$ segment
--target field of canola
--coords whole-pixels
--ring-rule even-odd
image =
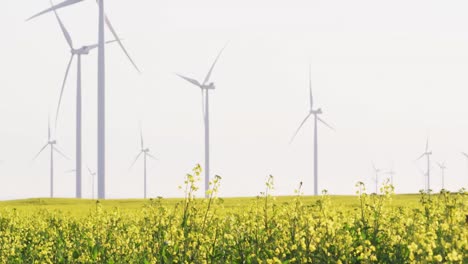
[[[468,253],[467,193],[463,190],[457,193],[442,192],[435,194],[420,193],[418,205],[394,205],[393,187],[387,184],[382,187],[382,195],[366,194],[363,183],[357,183],[357,196],[348,199],[355,199],[355,206],[349,206],[334,202],[326,193],[312,203],[308,202],[300,195],[300,185],[296,195],[281,203],[270,194],[273,189],[273,177],[268,178],[265,190],[262,195],[238,207],[224,207],[224,201],[216,197],[221,178],[217,177],[212,182],[209,199],[194,199],[201,168],[197,167],[187,176],[184,187],[185,199],[168,203],[163,199],[149,200],[142,208],[131,210],[109,209],[96,202],[92,209],[82,217],[58,210],[40,209],[33,212],[8,208],[0,208],[0,263],[468,263]]]

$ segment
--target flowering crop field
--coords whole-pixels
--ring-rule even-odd
[[[435,194],[421,192],[419,196],[412,195],[404,196],[394,195],[392,185],[383,185],[381,189],[382,195],[366,194],[362,183],[357,183],[357,196],[337,197],[326,195],[312,198],[301,196],[300,186],[293,197],[275,197],[271,195],[273,188],[273,177],[268,178],[264,192],[258,198],[221,199],[216,197],[221,178],[217,177],[212,182],[208,199],[194,199],[201,170],[198,166],[187,177],[183,189],[185,193],[185,199],[169,199],[102,201],[49,200],[45,199],[0,203],[0,263],[468,263],[468,227],[467,194],[463,189],[457,193],[442,192]],[[74,203],[78,204],[75,211],[66,209],[72,208]]]

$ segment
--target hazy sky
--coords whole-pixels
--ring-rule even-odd
[[[211,94],[212,173],[223,176],[221,192],[223,196],[253,196],[264,190],[264,183],[269,173],[275,176],[276,194],[292,194],[300,181],[304,182],[304,194],[313,192],[313,122],[306,125],[291,146],[288,141],[308,111],[308,64],[312,62],[312,73],[315,101],[324,111],[323,118],[336,127],[336,133],[323,126],[319,128],[320,189],[326,189],[333,194],[353,194],[356,181],[363,181],[373,190],[372,160],[381,169],[389,169],[394,163],[396,191],[400,193],[416,192],[424,187],[422,173],[426,162],[414,160],[424,151],[426,136],[430,136],[433,161],[447,161],[446,188],[456,190],[468,186],[468,163],[459,152],[468,150],[468,1],[397,0],[393,1],[300,1],[246,0],[229,1],[209,0],[140,0],[134,1],[106,0],[106,11],[129,51],[142,70],[142,74],[136,73],[117,45],[109,45],[107,51],[107,194],[109,198],[139,197],[143,195],[142,161],[128,170],[139,149],[139,121],[143,123],[146,142],[159,161],[149,163],[149,196],[171,197],[184,195],[177,187],[182,184],[186,173],[197,163],[203,164],[203,126],[200,91],[172,74],[176,72],[202,79],[225,42],[230,41],[212,77],[218,88]],[[0,199],[46,197],[49,193],[49,158],[47,152],[33,163],[32,158],[46,142],[48,113],[54,113],[64,72],[69,58],[69,49],[54,17],[50,14],[27,23],[24,19],[49,6],[48,0],[3,0],[0,10],[0,161]],[[93,170],[96,166],[97,52],[83,58],[84,160]],[[97,7],[93,0],[85,2],[59,12],[77,47],[96,43],[97,38]],[[76,67],[74,63],[68,81],[56,137],[62,149],[72,157],[74,152]],[[65,172],[74,168],[74,162],[57,157],[55,194],[62,197],[74,197],[74,174]],[[439,190],[441,186],[440,170],[434,162],[432,170],[432,189]],[[84,174],[84,196],[91,196],[91,177]]]

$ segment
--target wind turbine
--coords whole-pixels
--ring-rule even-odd
[[[429,151],[429,138],[427,138],[426,143],[425,152],[416,160],[419,160],[424,157],[428,158],[427,159],[427,170],[426,174],[427,178],[426,187],[426,191],[429,192],[430,188],[430,156],[432,155],[432,151]]]
[[[69,158],[59,150],[56,145],[57,145],[57,141],[54,139],[52,139],[51,132],[50,120],[49,119],[48,128],[48,139],[46,144],[45,144],[34,158],[33,160],[36,160],[39,156],[46,148],[50,146],[50,198],[53,198],[54,196],[54,152],[56,152],[63,157],[67,159]]]
[[[439,163],[438,161],[437,164],[441,170],[442,182],[442,189],[445,189],[445,171],[447,168],[445,164],[445,162]]]
[[[209,198],[207,192],[209,188],[210,172],[210,133],[209,126],[210,122],[209,115],[209,90],[214,90],[215,86],[213,82],[209,82],[212,73],[216,64],[222,53],[226,47],[226,44],[218,54],[209,71],[202,83],[194,79],[178,74],[177,75],[181,78],[200,88],[202,97],[202,105],[204,122],[205,134],[205,194],[205,198]]]
[[[461,153],[466,160],[467,160],[467,165],[468,163],[468,154],[465,152],[461,152]]]
[[[105,199],[105,164],[106,166],[105,157],[105,113],[105,29],[105,25],[106,25],[127,57],[138,72],[140,71],[128,53],[110,22],[104,11],[104,0],[98,0],[97,3],[99,8],[98,37],[98,94],[98,156],[98,199]],[[27,21],[47,13],[81,2],[86,0],[66,0],[62,2],[42,11],[27,19]]]
[[[389,170],[390,171],[385,172],[385,174],[390,175],[390,182],[393,187],[394,185],[394,180],[393,182],[394,176],[396,173],[394,169],[393,168]]]
[[[75,56],[77,56],[77,77],[76,100],[76,152],[75,156],[76,162],[75,166],[76,166],[75,172],[76,176],[76,198],[82,198],[82,110],[81,71],[82,73],[81,59],[83,55],[88,55],[90,51],[95,49],[99,46],[96,44],[94,45],[84,46],[78,49],[74,47],[72,38],[59,16],[56,10],[53,10],[58,22],[58,23],[70,49],[71,55],[68,65],[66,69],[61,89],[56,113],[55,126],[57,126],[63,93],[70,69]],[[115,40],[107,42],[108,43],[115,42]],[[53,6],[52,0],[51,5]]]
[[[378,189],[379,175],[381,171],[381,169],[378,169],[373,162],[372,164],[375,175],[375,180],[374,178],[375,184],[375,194],[378,194]]]
[[[92,179],[92,198],[94,201],[95,197],[95,177],[97,174],[97,173],[93,171],[88,167],[88,171]]]
[[[313,115],[314,117],[314,195],[318,196],[318,122],[320,122],[329,128],[333,130],[336,130],[321,118],[318,116],[323,113],[321,108],[314,109],[314,103],[312,91],[311,67],[310,65],[309,65],[309,92],[310,107],[309,112],[302,122],[299,127],[296,131],[290,142],[290,144],[292,143],[299,132],[308,119]]]
[[[143,134],[142,130],[140,130],[140,145],[141,149],[137,156],[136,157],[130,168],[132,168],[138,160],[139,159],[141,155],[143,155],[144,167],[144,199],[148,198],[147,197],[147,159],[148,157],[152,159],[157,160],[151,153],[150,155],[150,149],[146,147],[145,148]]]

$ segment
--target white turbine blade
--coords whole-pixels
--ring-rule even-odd
[[[144,147],[144,145],[143,132],[141,126],[140,129],[140,133],[141,145],[141,149],[145,148]]]
[[[461,152],[462,155],[466,157],[464,158],[468,158],[468,154],[464,152]]]
[[[196,80],[182,75],[176,73],[176,75],[185,80],[201,88],[201,84]]]
[[[150,153],[146,153],[146,155],[154,160],[159,160],[151,154]]]
[[[138,73],[142,73],[141,72],[133,60],[130,56],[128,52],[120,40],[120,39],[117,34],[110,22],[106,14],[105,18],[105,22],[107,26],[113,35],[115,39],[116,40],[123,51],[134,67],[138,72]]]
[[[60,9],[83,1],[85,0],[67,0],[55,5],[36,14],[26,20],[27,21],[28,21],[42,15],[52,11]]]
[[[311,71],[311,66],[309,63],[309,83],[310,99],[310,109],[313,109],[313,99],[312,86]]]
[[[336,131],[335,130],[335,128],[330,125],[324,121],[324,120],[319,117],[317,117],[318,121],[319,121],[326,126],[332,130]]]
[[[51,139],[51,130],[50,121],[50,117],[49,115],[48,122],[48,141],[52,140]]]
[[[33,161],[37,159],[42,152],[46,149],[49,144],[47,144],[49,143],[45,144],[43,148],[41,148],[41,149],[38,153],[33,159]]]
[[[220,57],[224,50],[227,46],[227,43],[221,50],[218,54],[209,71],[203,83],[204,85],[208,83],[215,66]]]
[[[71,50],[72,48],[73,50],[73,42],[69,32],[68,31],[64,25],[57,12],[58,11],[54,9],[53,11],[55,15],[66,40]],[[50,1],[51,5],[52,7],[53,5],[53,4],[52,0]]]
[[[99,45],[97,44],[93,44],[95,45],[88,46],[88,48],[90,51],[95,49],[98,48]],[[113,41],[108,41],[104,43],[106,44],[110,44],[118,41],[116,40],[111,40]]]
[[[64,79],[63,80],[60,94],[57,108],[56,113],[55,123],[55,127],[57,127],[58,120],[59,116],[59,113],[61,105],[62,98],[64,91],[70,68],[73,61],[75,55],[73,54],[72,54],[66,70]]]
[[[427,138],[425,151],[427,154],[429,147],[429,138]]]
[[[70,160],[70,158],[61,151],[57,146],[53,146],[53,150],[55,151],[63,157],[68,160]]]
[[[303,126],[307,120],[307,119],[313,114],[309,113],[302,122],[296,131],[294,135],[290,141],[290,145],[292,143],[299,132],[300,130]]]
[[[372,162],[372,166],[375,172],[376,171],[377,173],[378,169],[376,167],[374,162]]]
[[[421,159],[422,158],[427,154],[425,153],[424,153],[416,159],[416,161]]]
[[[133,168],[134,164],[135,165],[139,158],[144,152],[142,150],[136,157],[129,169]]]
[[[87,169],[90,175],[93,175],[93,172],[92,171],[88,166]]]

